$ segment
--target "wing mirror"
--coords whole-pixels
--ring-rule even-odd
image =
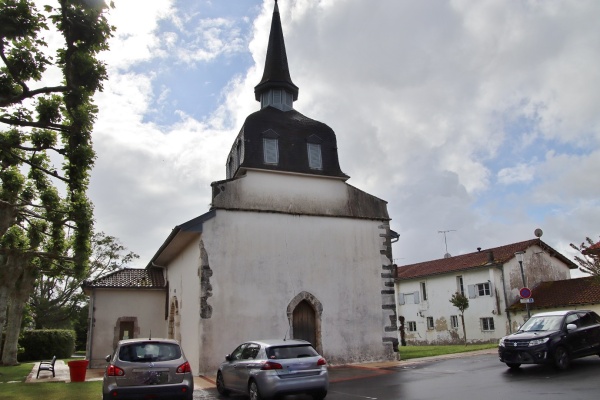
[[[232,360],[232,358],[230,354],[228,354],[225,356],[225,360],[229,362],[233,361]]]
[[[577,325],[570,323],[572,324],[567,324],[567,330],[570,331],[577,329]]]
[[[106,362],[110,362],[111,358],[111,355],[107,355],[105,358]]]

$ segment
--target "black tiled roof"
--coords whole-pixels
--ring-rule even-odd
[[[282,111],[273,107],[265,107],[247,117],[243,128],[240,133],[240,138],[244,139],[244,156],[240,168],[257,168],[265,170],[271,170],[337,177],[345,179],[349,177],[341,171],[339,164],[336,135],[330,127],[323,123],[309,118],[295,110]],[[264,164],[263,147],[264,132],[274,132],[278,135],[279,163],[275,165]],[[322,162],[322,169],[318,170],[309,168],[307,144],[310,138],[315,141],[315,136],[320,138]]]
[[[125,268],[113,272],[91,281],[84,281],[83,288],[142,288],[146,289],[159,288],[166,288],[164,277],[161,269],[157,268],[147,268],[143,269],[135,268]]]

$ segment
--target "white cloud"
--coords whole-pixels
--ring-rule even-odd
[[[535,228],[543,228],[547,242],[561,249],[588,236],[598,235],[599,179],[595,171],[599,162],[600,116],[596,109],[600,101],[600,52],[599,2],[592,1],[452,1],[448,2],[381,0],[374,2],[351,2],[339,0],[298,0],[279,3],[292,79],[301,90],[295,107],[305,115],[329,124],[337,134],[341,169],[352,177],[349,183],[388,201],[393,228],[402,235],[393,255],[402,264],[442,257],[445,251],[439,230],[456,229],[448,235],[448,252],[455,254],[531,238]],[[225,177],[225,157],[246,116],[259,109],[252,90],[262,75],[273,6],[273,0],[255,1],[263,6],[253,25],[252,38],[243,37],[237,23],[224,17],[207,19],[193,13],[186,17],[188,2],[147,3],[143,16],[133,7],[117,23],[118,35],[107,58],[112,72],[104,94],[97,99],[101,109],[95,140],[99,157],[91,185],[98,226],[120,239],[147,262],[175,225],[208,211],[211,182]],[[168,87],[154,85],[158,70],[202,61],[223,62],[222,56],[243,51],[246,42],[255,66],[238,70],[220,94],[211,116],[178,111],[175,121],[163,126],[152,117],[168,93],[182,101],[198,101],[195,92],[175,93]],[[205,74],[198,81],[212,81]],[[169,60],[159,65],[151,60]]]
[[[497,174],[498,182],[505,185],[509,185],[515,183],[527,183],[532,181],[534,177],[535,166],[523,164],[519,164],[513,167],[501,169]]]

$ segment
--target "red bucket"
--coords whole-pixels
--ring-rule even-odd
[[[69,361],[68,364],[70,374],[70,378],[71,382],[84,382],[85,380],[87,367],[89,362],[88,360],[76,360],[74,361]]]

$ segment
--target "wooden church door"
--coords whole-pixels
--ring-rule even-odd
[[[316,346],[316,329],[315,312],[311,305],[306,301],[304,300],[297,305],[293,312],[293,335],[294,339],[300,339],[308,341],[314,346]]]

